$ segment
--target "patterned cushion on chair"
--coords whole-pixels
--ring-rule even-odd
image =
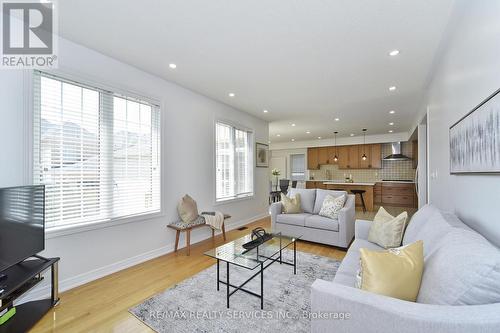
[[[174,222],[169,224],[169,226],[179,229],[186,229],[199,225],[204,224],[206,223],[204,217],[200,215],[193,221],[188,223],[186,223],[181,220]]]

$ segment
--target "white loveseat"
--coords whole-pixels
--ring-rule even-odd
[[[418,297],[416,302],[405,301],[368,292],[355,288],[356,273],[359,266],[359,248],[377,250],[383,249],[367,240],[371,222],[356,220],[355,238],[337,272],[333,281],[316,280],[312,285],[311,300],[311,313],[349,313],[349,319],[312,319],[311,327],[313,332],[405,332],[412,333],[423,332],[458,333],[481,332],[500,332],[500,250],[479,234],[468,227],[454,215],[442,212],[428,204],[418,211],[413,217],[406,230],[403,241],[403,246],[418,240],[424,240],[424,272]]]
[[[296,193],[300,194],[302,213],[298,214],[282,214],[282,202],[273,203],[270,209],[273,231],[291,235],[302,235],[301,239],[304,240],[336,246],[344,248],[348,247],[354,236],[355,210],[355,199],[354,195],[349,195],[344,191],[337,191],[317,189],[297,189],[291,188],[288,194],[292,198]],[[322,206],[324,200],[327,195],[331,195],[335,197],[342,195],[347,195],[347,199],[343,208],[339,211],[338,218],[334,220],[329,218],[318,215]]]

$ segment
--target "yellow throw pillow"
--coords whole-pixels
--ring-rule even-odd
[[[383,251],[374,251],[363,248],[360,249],[360,270],[358,274],[358,288],[371,292],[408,301],[416,301],[420,286],[424,267],[423,246],[423,242],[420,240],[408,245]]]
[[[387,249],[400,246],[403,238],[405,228],[408,215],[406,211],[395,217],[391,215],[381,206],[371,225],[368,237],[369,241],[377,244]]]
[[[289,214],[302,213],[301,206],[300,194],[297,193],[293,198],[288,198],[285,194],[281,193],[281,200],[283,208],[283,212],[286,214]]]

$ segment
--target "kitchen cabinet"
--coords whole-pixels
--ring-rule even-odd
[[[347,169],[349,164],[349,150],[348,146],[342,146],[338,147],[338,155],[339,159],[338,162],[339,169]]]
[[[380,205],[382,202],[382,184],[380,183],[376,183],[374,187],[374,203],[378,205]]]
[[[328,147],[328,164],[333,165],[334,165],[338,164],[338,160],[337,163],[334,159],[334,158],[336,154],[338,159],[338,147],[332,146],[333,147]]]
[[[367,169],[372,167],[372,162],[371,145],[359,145],[359,167],[363,169]],[[363,153],[367,156],[366,160],[363,160],[362,157]]]
[[[308,148],[307,153],[307,159],[308,163],[307,163],[309,171],[310,170],[318,170],[319,168],[319,154],[318,156],[319,149],[317,148]]]
[[[381,144],[372,144],[371,146],[370,144],[371,160],[371,166],[370,168],[378,169],[382,168],[382,151]]]
[[[357,145],[351,145],[353,146],[348,146],[348,159],[347,168],[350,169],[355,169],[359,168],[359,162],[360,158],[359,151],[359,146]]]
[[[320,165],[324,165],[328,164],[329,160],[328,151],[328,147],[321,147],[316,149],[318,149],[318,164]]]
[[[316,170],[320,169],[320,165],[338,165],[339,169],[376,169],[382,167],[381,154],[381,144],[369,144],[365,145],[359,145],[320,147],[308,148],[308,170]],[[367,159],[363,161],[361,157],[364,152],[367,156]],[[334,159],[335,154],[339,158],[336,163]]]
[[[414,207],[415,203],[415,196],[416,196],[414,183],[381,183],[381,204],[410,207]]]

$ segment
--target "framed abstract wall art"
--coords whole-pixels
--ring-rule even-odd
[[[450,149],[450,174],[478,173],[500,173],[500,89],[499,89],[482,102],[470,112],[450,127],[449,133]]]

